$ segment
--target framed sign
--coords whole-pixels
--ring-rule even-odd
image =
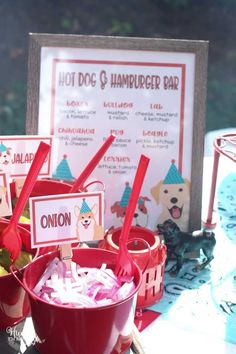
[[[168,40],[163,39],[44,34],[31,34],[29,44],[29,62],[26,130],[28,134],[54,135],[54,149],[52,153],[53,177],[57,179],[58,166],[66,162],[68,179],[76,178],[96,151],[98,145],[111,133],[116,135],[116,139],[99,164],[90,178],[103,181],[106,185],[105,202],[105,227],[121,226],[132,187],[132,182],[141,152],[150,157],[150,163],[138,203],[133,224],[150,228],[155,230],[158,223],[170,218],[174,220],[182,230],[195,230],[201,227],[202,178],[205,122],[205,109],[207,70],[208,41]]]

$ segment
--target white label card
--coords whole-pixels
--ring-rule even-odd
[[[50,196],[34,197],[29,199],[30,207],[31,229],[31,242],[32,248],[71,243],[103,239],[104,235],[104,191],[98,191],[100,192],[65,194]]]
[[[3,216],[8,216],[12,215],[12,211],[11,196],[10,192],[9,181],[5,173],[0,173],[0,216],[5,217]]]
[[[13,178],[18,177],[26,177],[35,154],[41,141],[43,141],[51,146],[53,141],[53,136],[41,136],[25,135],[23,136],[0,136],[0,172],[5,172],[8,176]],[[50,151],[45,161],[39,174],[39,176],[44,177],[50,176],[51,172],[51,153]]]

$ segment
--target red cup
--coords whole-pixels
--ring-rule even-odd
[[[19,284],[13,275],[10,273],[6,275],[0,276],[0,329],[2,330],[15,325],[21,321],[29,314],[30,308],[28,297],[25,291]],[[30,246],[30,235],[29,231],[22,227],[18,226],[20,233],[21,239],[26,251],[32,253]],[[25,270],[28,265],[15,272],[19,278],[23,278],[23,274]],[[7,225],[9,221],[0,221],[0,234]]]
[[[128,242],[127,246],[134,261],[139,267],[142,272],[142,282],[138,292],[137,303],[137,309],[141,309],[152,305],[161,299],[163,295],[164,283],[164,277],[166,254],[166,246],[160,242],[160,238],[147,228],[132,226],[128,239]],[[111,229],[105,236],[104,240],[100,242],[99,247],[105,249],[116,252],[119,252],[119,239],[121,231],[121,228]],[[143,243],[139,241],[143,239]]]
[[[22,285],[27,292],[29,296],[31,307],[31,313],[36,335],[36,345],[41,354],[58,353],[83,354],[122,354],[126,352],[132,343],[132,330],[134,318],[136,295],[141,283],[141,273],[139,268],[135,264],[134,280],[136,287],[134,291],[125,299],[108,306],[86,308],[64,307],[60,305],[51,304],[41,299],[33,293],[33,289],[43,273],[48,263],[55,257],[59,257],[59,251],[53,252],[39,256],[36,260],[28,265],[24,273],[23,281]],[[106,250],[91,248],[87,249],[73,249],[73,261],[85,267],[95,267],[100,268],[102,263],[106,263],[108,267],[114,270],[117,259],[117,254]]]

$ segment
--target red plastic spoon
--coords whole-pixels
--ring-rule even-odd
[[[119,251],[116,265],[115,270],[115,274],[118,276],[133,276],[134,268],[134,263],[133,259],[128,251],[127,246],[128,237],[130,232],[133,218],[140,193],[149,163],[150,159],[144,155],[141,155],[138,166],[135,176],[130,197],[126,211],[123,225],[121,231],[119,241]]]
[[[9,252],[12,263],[17,259],[20,253],[22,245],[22,241],[17,227],[20,217],[33,188],[36,181],[39,173],[48,153],[52,147],[44,142],[40,142],[40,143],[28,173],[23,186],[19,197],[16,204],[12,215],[8,225],[2,232],[0,236],[0,248],[4,248]]]
[[[78,191],[78,189],[82,188],[84,183],[89,176],[96,167],[101,159],[112,143],[114,141],[115,137],[112,133],[106,140],[86,166],[77,179],[72,186],[72,187],[69,192],[69,193],[73,193]]]

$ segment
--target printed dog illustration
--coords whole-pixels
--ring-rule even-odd
[[[148,211],[145,202],[151,200],[147,197],[143,197],[141,196],[140,195],[138,204],[137,204],[132,223],[133,226],[140,226],[144,227],[147,226],[148,220]],[[120,224],[123,224],[123,222],[127,207],[127,205],[120,205],[120,202],[115,202],[111,207],[111,212],[115,214],[118,219],[120,220]]]
[[[0,145],[0,171],[4,172],[9,174],[11,169],[11,148],[7,148],[2,142]]]
[[[7,216],[11,215],[11,212],[8,204],[6,198],[6,187],[2,186],[0,186],[0,216]]]
[[[126,182],[124,191],[120,201],[116,201],[111,207],[111,213],[115,215],[119,223],[120,224],[116,226],[122,226],[130,197],[131,191],[131,187],[130,187],[128,182]],[[144,203],[151,200],[147,197],[144,197],[140,196],[137,204],[132,223],[133,226],[139,226],[146,227],[148,223],[148,210],[146,204]]]
[[[157,204],[161,206],[162,210],[158,218],[157,223],[163,223],[165,220],[170,219],[177,223],[180,228],[186,232],[188,225],[189,210],[190,204],[190,183],[187,179],[183,179],[176,168],[172,160],[172,165],[167,175],[164,180],[159,181],[155,186],[151,188],[150,192]]]
[[[172,271],[172,275],[177,275],[181,268],[184,262],[184,258],[186,253],[203,250],[202,251],[206,258],[201,264],[197,265],[196,269],[201,270],[207,266],[214,258],[213,253],[216,242],[214,233],[211,231],[204,231],[206,230],[191,233],[187,232],[182,232],[176,223],[169,219],[162,224],[157,224],[158,232],[163,236],[167,249],[167,261],[174,256],[177,260],[175,267]]]
[[[83,201],[81,208],[77,205],[74,207],[75,215],[77,218],[77,226],[76,224],[77,232],[77,236],[79,240],[79,241],[84,242],[91,240],[98,240],[103,238],[104,234],[104,230],[102,226],[97,224],[97,222],[95,216],[97,213],[97,204],[94,204],[90,210],[90,208],[86,202],[84,198]]]

